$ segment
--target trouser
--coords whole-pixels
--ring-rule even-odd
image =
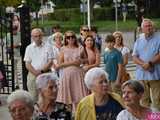
[[[144,94],[141,100],[141,104],[147,107],[151,107],[152,108],[156,111],[160,111],[160,80],[141,80],[140,83],[141,81],[144,86],[144,90],[145,88]]]
[[[35,102],[37,102],[38,98],[38,91],[36,87],[36,76],[29,72],[27,78],[27,84],[28,90],[31,94],[33,97]]]

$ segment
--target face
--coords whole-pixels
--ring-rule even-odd
[[[151,36],[154,30],[152,29],[154,29],[152,23],[149,21],[144,21],[144,23],[142,27],[142,32],[149,36],[150,34]]]
[[[40,31],[34,30],[33,29],[31,36],[32,36],[32,40],[36,43],[37,46],[41,45],[42,41],[42,33],[38,32]]]
[[[92,48],[94,44],[93,38],[91,37],[87,37],[85,41],[85,44],[87,48]]]
[[[105,75],[103,75],[95,79],[94,84],[92,87],[94,92],[97,94],[102,95],[102,96],[106,95],[106,94],[109,90],[109,84],[107,80],[106,79]]]
[[[18,100],[15,101],[10,105],[9,110],[13,119],[14,120],[31,120],[33,111],[25,102]]]
[[[42,91],[43,97],[49,100],[53,100],[51,101],[56,100],[57,95],[58,87],[55,81],[51,80],[49,80],[47,86],[45,88],[44,87]]]
[[[89,31],[88,27],[83,27],[81,30],[81,35],[85,37],[86,36],[87,36]]]
[[[62,36],[59,34],[57,34],[54,39],[55,39],[56,44],[62,44],[62,40],[63,40]]]
[[[75,39],[76,41],[75,35],[72,34],[74,33],[67,33],[65,37],[67,42],[68,42],[69,45],[74,45],[75,43]]]
[[[110,49],[114,48],[115,42],[107,42],[106,45],[106,47]]]
[[[137,94],[131,86],[127,85],[127,87],[126,85],[122,91],[123,95],[122,95],[124,102],[126,106],[133,106],[139,104],[139,102],[142,96],[142,94]]]
[[[115,44],[120,45],[121,45],[122,39],[120,35],[118,34],[117,34],[113,37],[115,37]]]

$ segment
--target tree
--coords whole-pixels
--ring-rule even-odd
[[[18,6],[21,2],[21,0],[0,0],[0,6],[14,6],[14,7]]]

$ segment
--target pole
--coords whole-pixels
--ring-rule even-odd
[[[83,25],[86,25],[86,18],[85,15],[86,17],[85,12],[86,12],[85,9],[85,2],[83,2]]]
[[[117,32],[118,28],[118,16],[117,13],[118,15],[117,4],[117,0],[115,0],[115,29]]]
[[[87,6],[88,10],[87,11],[88,15],[87,13],[88,17],[88,26],[89,30],[91,28],[90,25],[91,27],[90,19],[90,0],[87,0],[87,4],[88,8]]]
[[[41,18],[42,22],[42,26],[44,21],[43,14],[43,0],[41,0],[41,7],[42,11],[41,15],[42,14]]]

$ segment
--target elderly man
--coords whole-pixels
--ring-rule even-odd
[[[35,102],[37,99],[37,91],[35,81],[37,76],[41,74],[42,73],[50,71],[50,66],[51,68],[53,58],[53,54],[52,47],[48,45],[45,44],[42,40],[43,33],[41,29],[37,28],[34,28],[31,33],[32,40],[33,42],[28,46],[27,46],[25,54],[24,60],[26,64],[26,67],[29,72],[27,78],[27,85],[29,92],[33,95]]]
[[[136,79],[141,81],[144,85],[145,89],[144,96],[142,100],[142,104],[146,106],[155,108],[156,112],[160,110],[160,88],[159,90],[160,82],[160,35],[157,34],[153,31],[155,31],[153,23],[150,19],[143,19],[141,26],[143,32],[136,41],[133,52],[133,59],[136,64],[137,64],[136,75]]]

